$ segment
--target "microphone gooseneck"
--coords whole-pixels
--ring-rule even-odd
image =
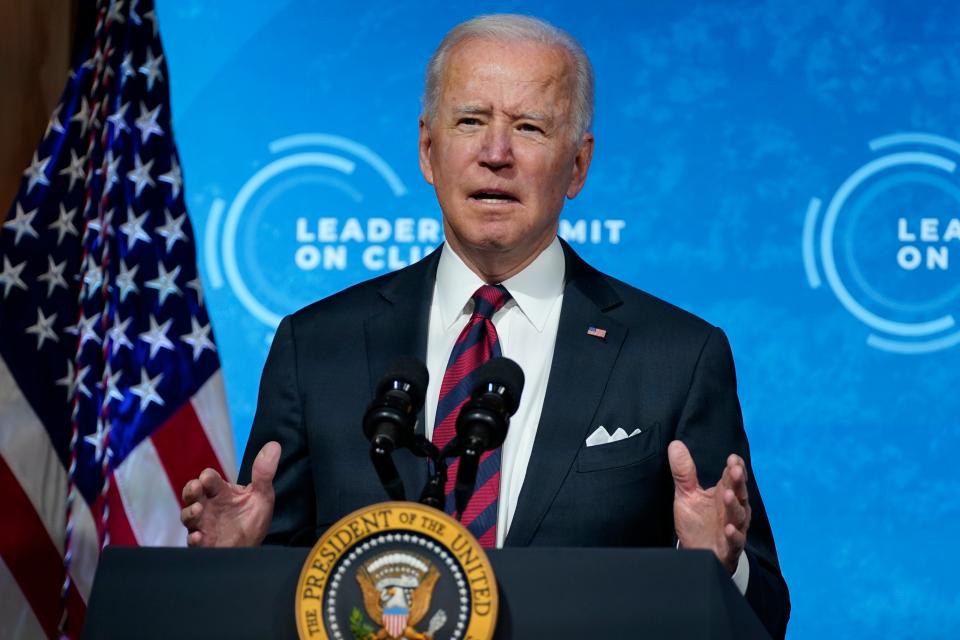
[[[376,472],[389,496],[395,500],[405,500],[405,489],[392,458],[393,451],[410,445],[414,438],[414,429],[417,416],[423,405],[429,375],[423,363],[411,356],[404,356],[396,360],[378,384],[375,396],[363,417],[363,432],[371,442],[370,455]]]

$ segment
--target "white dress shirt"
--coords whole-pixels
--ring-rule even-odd
[[[515,361],[524,372],[525,382],[519,407],[512,419],[501,453],[501,471],[496,547],[501,548],[513,518],[530,457],[543,406],[555,345],[563,294],[565,259],[557,239],[522,271],[502,283],[512,297],[493,317],[503,355]],[[484,282],[445,244],[442,249],[430,311],[426,362],[430,377],[425,404],[426,438],[432,438],[440,387],[454,343],[473,312],[472,295]]]
[[[531,454],[544,402],[558,329],[565,277],[565,258],[559,240],[555,239],[526,269],[501,283],[513,297],[491,318],[497,331],[502,355],[516,361],[524,372],[525,382],[520,404],[516,413],[511,419],[507,436],[502,446],[500,490],[498,509],[496,547],[502,547],[514,515]],[[448,245],[444,243],[441,252],[430,310],[426,362],[430,377],[425,404],[425,436],[432,439],[441,383],[454,343],[473,312],[472,296],[477,289],[486,283],[468,267]],[[745,554],[741,554],[733,579],[741,594],[745,593],[749,575],[749,564]]]

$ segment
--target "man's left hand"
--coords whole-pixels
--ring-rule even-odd
[[[696,466],[688,449],[681,441],[675,440],[668,446],[668,457],[675,485],[674,516],[676,533],[683,548],[711,549],[732,576],[737,567],[740,555],[744,548],[751,515],[747,487],[747,471],[743,459],[734,454],[730,455],[720,480],[715,486],[704,490],[698,482]]]

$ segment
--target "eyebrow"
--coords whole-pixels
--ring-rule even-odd
[[[459,114],[482,115],[492,113],[490,108],[474,104],[468,104],[466,105],[461,105],[454,108],[453,111],[455,114]]]
[[[551,116],[544,112],[536,111],[529,111],[517,113],[506,113],[513,120],[529,120],[541,122],[548,122],[552,121]],[[459,106],[454,108],[454,113],[458,115],[489,115],[492,111],[489,107],[473,104],[469,104]]]
[[[526,112],[522,112],[515,114],[507,114],[514,120],[528,120],[548,122],[552,119],[547,113],[538,111],[530,111]]]

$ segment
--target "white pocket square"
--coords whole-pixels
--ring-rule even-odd
[[[641,429],[637,428],[629,434],[622,428],[617,428],[611,435],[603,425],[601,425],[586,439],[585,443],[587,447],[609,444],[633,437],[641,433]]]

